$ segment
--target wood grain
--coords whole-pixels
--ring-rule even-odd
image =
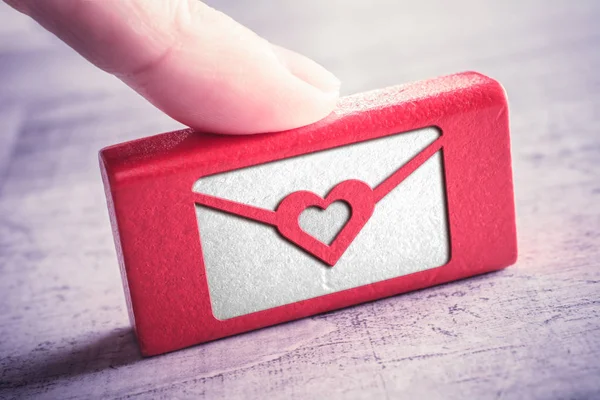
[[[313,57],[342,78],[344,94],[465,70],[479,70],[504,83],[510,102],[520,253],[518,265],[499,272],[298,321],[148,359],[141,360],[128,322],[97,161],[97,151],[103,146],[180,127],[114,79],[98,71],[29,20],[0,5],[0,345],[0,398],[270,398],[293,399],[326,398],[527,399],[583,399],[600,397],[600,78],[600,1],[535,0],[498,2],[473,0],[401,2],[395,1],[236,1],[209,2],[272,41]]]

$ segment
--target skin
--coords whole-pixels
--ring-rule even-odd
[[[9,5],[32,18],[98,67],[116,76],[168,115],[184,124],[202,131],[226,134],[246,134],[286,130],[316,122],[329,114],[338,100],[340,82],[334,75],[313,61],[299,54],[272,44],[225,15],[196,0],[5,0]]]

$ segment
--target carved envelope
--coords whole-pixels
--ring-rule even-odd
[[[438,128],[425,129],[392,135],[202,178],[195,183],[194,188],[203,257],[207,274],[213,312],[217,318],[224,319],[319,296],[443,265],[449,259],[449,243],[440,136]],[[309,220],[307,214],[311,208],[319,208],[319,212]],[[329,211],[337,205],[341,212]]]

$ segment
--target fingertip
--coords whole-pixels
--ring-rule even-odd
[[[226,134],[250,134],[283,131],[314,123],[329,115],[336,106],[339,95],[340,81],[330,72],[310,59],[299,54],[269,43],[227,17],[221,21],[213,18],[212,35],[219,30],[218,41],[201,29],[189,31],[179,44],[169,52],[169,56],[151,68],[121,78],[167,114],[184,124],[201,131]]]
[[[335,98],[339,94],[341,83],[339,79],[331,72],[313,60],[305,56],[285,48],[271,44],[272,49],[279,60],[293,75],[320,90],[326,94],[333,95]]]

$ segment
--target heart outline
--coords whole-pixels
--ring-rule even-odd
[[[285,197],[279,204],[276,211],[276,226],[280,234],[291,242],[324,262],[330,266],[334,266],[344,253],[372,215],[374,210],[375,202],[373,191],[369,185],[359,180],[346,180],[337,185],[323,198],[310,191],[296,191]],[[344,201],[349,205],[351,210],[349,219],[331,243],[327,245],[306,232],[301,227],[299,223],[300,214],[309,207],[317,207],[324,210],[335,201]]]

